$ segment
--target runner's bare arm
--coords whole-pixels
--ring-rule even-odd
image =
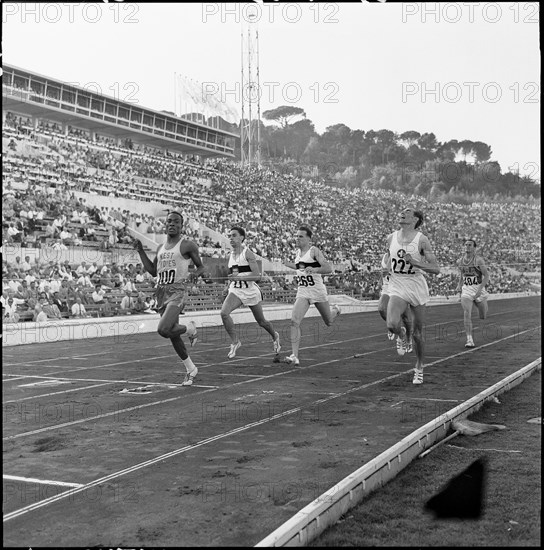
[[[387,238],[387,247],[385,252],[388,256],[389,258],[390,254],[390,249],[393,236],[393,234],[390,234]]]
[[[327,274],[332,273],[332,266],[325,257],[322,251],[317,248],[316,246],[312,247],[314,254],[314,259],[322,266],[318,268],[314,267],[307,267],[304,272],[308,273]]]
[[[404,258],[414,266],[428,273],[435,274],[440,274],[440,268],[438,265],[436,257],[433,252],[431,248],[430,242],[426,236],[422,236],[420,240],[420,254],[425,258],[425,262],[421,262],[413,259],[410,254],[406,254]]]
[[[180,253],[184,256],[188,256],[193,262],[196,268],[192,273],[192,277],[194,281],[206,270],[202,262],[199,252],[198,246],[194,242],[190,241],[182,241],[180,248]]]
[[[476,260],[475,265],[479,268],[483,275],[482,280],[478,288],[476,293],[476,297],[478,297],[484,289],[487,284],[488,284],[490,279],[488,270],[483,257],[477,257]]]
[[[229,280],[235,280],[256,281],[260,281],[262,278],[255,254],[251,250],[246,250],[246,254],[245,256],[250,266],[251,272],[245,272],[234,275],[229,276]]]
[[[154,277],[158,276],[157,275],[157,255],[154,260],[150,260],[146,253],[140,240],[136,239],[133,243],[134,247],[138,253],[142,262],[144,269]]]
[[[458,264],[459,270],[459,281],[457,289],[457,292],[461,292],[462,291],[463,281],[463,272],[461,268],[461,263],[459,260]]]

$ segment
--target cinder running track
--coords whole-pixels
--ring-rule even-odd
[[[199,342],[191,354],[200,371],[192,387],[181,387],[183,375],[170,343],[154,334],[13,347],[3,349],[4,505],[4,546],[252,546],[334,484],[425,423],[541,356],[540,297],[490,301],[489,317],[484,323],[474,316],[476,349],[466,350],[460,304],[428,307],[426,334],[428,363],[423,386],[411,385],[414,355],[397,356],[394,343],[387,340],[385,325],[376,312],[342,315],[335,326],[328,330],[317,317],[304,320],[300,368],[274,362],[269,335],[254,324],[241,326],[243,345],[234,360],[227,360],[228,341],[222,328],[201,331]],[[290,353],[288,321],[273,322],[283,337],[282,357]]]

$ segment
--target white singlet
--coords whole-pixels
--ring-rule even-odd
[[[321,274],[315,273],[308,274],[303,271],[307,267],[322,267],[312,254],[313,246],[302,256],[299,249],[295,261],[297,270],[294,278],[298,287],[297,292],[296,299],[301,298],[308,299],[310,304],[328,301],[328,294]]]
[[[464,263],[463,260],[465,256],[460,259],[459,265],[461,271],[462,283],[461,298],[469,298],[473,301],[483,277],[481,270],[475,265],[476,257],[475,255],[468,263]],[[476,301],[479,303],[483,300],[488,298],[488,294],[484,287]]]
[[[389,249],[391,261],[391,275],[388,290],[389,296],[397,296],[415,307],[421,305],[425,305],[429,299],[429,291],[427,283],[422,270],[415,267],[403,258],[407,253],[411,255],[414,260],[423,262],[424,258],[419,251],[419,244],[422,233],[418,232],[410,242],[404,243],[399,242],[400,231],[397,231],[392,234],[391,244]]]
[[[250,306],[254,306],[261,302],[263,298],[261,290],[255,281],[250,281],[238,280],[230,282],[229,289],[229,294],[234,294],[242,301],[243,305]],[[228,262],[228,270],[229,274],[246,273],[251,273],[251,269],[248,261],[246,257],[246,252],[248,248],[244,246],[238,256],[232,251]]]
[[[156,302],[156,308],[161,314],[165,309],[170,302],[181,309],[183,309],[187,296],[187,290],[186,286],[189,270],[189,265],[192,260],[184,258],[180,251],[180,245],[182,238],[171,248],[166,250],[166,243],[161,245],[157,253],[157,276],[155,296]]]

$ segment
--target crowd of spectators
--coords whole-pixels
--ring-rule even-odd
[[[8,112],[6,118],[5,133],[8,137],[2,139],[5,153],[3,177],[4,216],[3,241],[20,243],[24,246],[40,247],[44,244],[63,250],[66,246],[97,243],[99,247],[105,250],[119,244],[128,244],[131,240],[126,230],[127,226],[147,234],[163,234],[165,230],[164,217],[160,218],[144,213],[136,213],[107,205],[99,208],[86,206],[86,199],[75,199],[74,190],[96,194],[101,193],[109,197],[122,197],[148,200],[162,193],[163,202],[170,202],[171,192],[165,182],[147,182],[156,190],[152,193],[144,189],[145,195],[131,195],[124,192],[127,182],[120,176],[126,173],[124,166],[131,163],[125,159],[118,162],[118,155],[108,165],[110,152],[102,147],[96,150],[85,144],[83,131],[71,128],[67,140],[59,137],[60,128],[57,124],[41,121],[36,130],[31,129],[31,122]],[[191,230],[190,235],[201,247],[220,248],[218,242],[211,242],[209,238],[202,239],[196,230]],[[97,137],[99,143],[112,147],[112,140]],[[111,166],[109,170],[98,170],[94,164]],[[105,177],[111,185],[107,188],[101,187],[101,182]],[[189,184],[190,193],[196,194],[194,184]],[[117,174],[117,179],[109,177],[111,173]],[[99,164],[95,159],[102,154]],[[66,227],[67,222],[73,228]]]
[[[331,288],[367,298],[377,298],[381,284],[379,265],[387,235],[398,227],[398,214],[408,204],[424,211],[425,221],[422,229],[429,237],[443,272],[437,277],[429,277],[431,293],[452,294],[458,283],[456,263],[463,251],[463,240],[474,237],[491,271],[490,291],[517,291],[530,289],[530,273],[540,272],[540,205],[536,204],[478,202],[470,205],[429,201],[416,195],[410,197],[389,191],[332,187],[318,178],[309,179],[276,171],[270,167],[243,166],[233,161],[215,158],[204,162],[167,151],[137,145],[128,140],[117,142],[112,138],[96,135],[93,141],[86,131],[70,127],[63,133],[59,125],[43,120],[34,128],[30,120],[7,112],[4,128],[3,219],[3,241],[29,247],[51,246],[60,249],[71,246],[96,246],[104,250],[131,245],[130,227],[144,234],[160,234],[165,232],[164,219],[112,206],[106,198],[110,197],[162,202],[167,209],[182,209],[187,221],[186,234],[211,256],[224,258],[227,252],[222,244],[202,235],[203,227],[225,235],[234,223],[246,228],[248,245],[261,257],[281,263],[293,261],[296,251],[295,235],[300,224],[309,224],[314,229],[314,242],[335,265],[336,275],[328,278]],[[117,288],[127,281],[112,286],[92,273],[76,284],[85,287]],[[76,191],[105,197],[103,206],[89,206],[85,198],[75,196]],[[35,317],[44,311],[43,303],[24,300]],[[15,273],[22,285],[21,269],[10,267],[5,274],[11,282]],[[77,300],[74,295],[63,307],[70,313]],[[14,302],[22,300],[20,290],[12,288]],[[82,297],[78,312],[87,305]]]
[[[16,322],[20,320],[30,320],[37,321],[49,319],[96,317],[136,313],[153,312],[153,279],[143,268],[142,264],[119,265],[115,262],[111,266],[83,261],[74,268],[69,261],[59,262],[50,261],[41,263],[31,260],[30,256],[26,256],[22,262],[20,256],[10,265],[4,259],[2,273],[3,284],[1,301],[3,309],[3,319],[7,322]]]

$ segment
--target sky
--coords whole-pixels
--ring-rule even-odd
[[[258,5],[259,76],[261,87],[261,112],[284,104],[303,108],[319,134],[332,124],[343,123],[352,129],[433,132],[439,141],[460,140],[482,141],[492,146],[492,159],[499,162],[504,173],[509,168],[540,180],[540,58],[538,28],[539,15],[536,3],[461,3],[310,3],[267,3]],[[77,3],[3,3],[3,62],[158,110],[178,111],[184,105],[175,99],[175,75],[180,75],[207,85],[206,89],[241,109],[241,35],[252,12],[247,3],[126,3],[110,2],[99,4]]]

